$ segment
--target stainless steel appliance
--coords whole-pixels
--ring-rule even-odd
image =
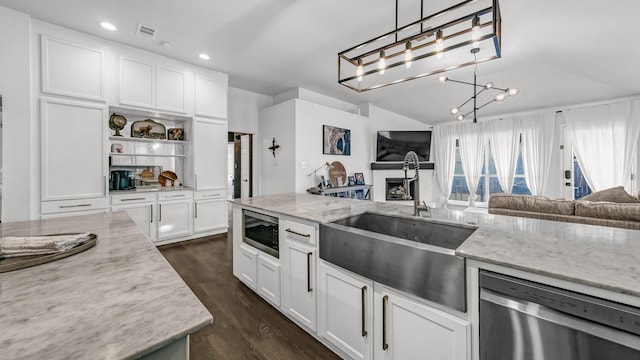
[[[243,242],[277,258],[279,258],[279,243],[278,218],[262,214],[247,210],[243,210]]]
[[[480,360],[640,360],[640,309],[606,300],[545,285],[486,271],[480,271]]]

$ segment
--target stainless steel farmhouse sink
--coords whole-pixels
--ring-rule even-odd
[[[320,240],[319,244],[320,258],[341,267],[388,286],[452,308],[466,313],[465,272],[465,258],[455,256],[455,249],[471,235],[477,228],[468,226],[449,224],[423,219],[367,212],[330,223],[320,224]]]

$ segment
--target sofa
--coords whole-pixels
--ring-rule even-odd
[[[488,209],[489,214],[495,214],[567,222],[606,226],[640,230],[640,201],[638,197],[628,194],[621,185],[591,194],[578,200],[551,199],[543,196],[522,195],[499,193],[492,194],[489,200]]]

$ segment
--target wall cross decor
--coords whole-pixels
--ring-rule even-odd
[[[272,151],[273,156],[275,159],[276,150],[280,148],[280,147],[281,146],[276,144],[275,136],[272,141],[272,146],[268,148],[268,149]]]

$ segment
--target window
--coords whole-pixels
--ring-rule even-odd
[[[494,161],[490,144],[485,144],[485,158],[477,191],[477,202],[488,202],[489,196],[494,193],[504,192],[498,180]],[[460,201],[468,201],[469,195],[470,194],[465,179],[459,152],[459,140],[456,140],[455,166],[452,190],[449,200]],[[522,137],[520,137],[520,148],[517,161],[516,171],[512,193],[517,194],[531,194],[526,182],[524,175],[522,152]]]
[[[576,157],[573,153],[573,171],[574,175],[573,184],[573,191],[574,199],[579,199],[592,193],[591,189],[587,183],[582,172],[580,165]]]

